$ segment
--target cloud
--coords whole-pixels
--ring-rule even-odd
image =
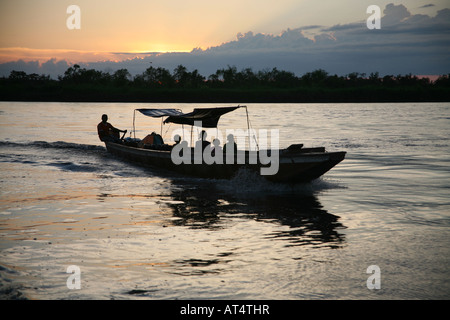
[[[51,77],[57,79],[58,75],[62,75],[66,71],[69,66],[66,60],[62,60],[51,59],[41,64],[38,60],[27,61],[21,60],[0,64],[0,75],[4,76],[8,76],[12,70],[20,71],[24,71],[29,74],[33,73],[40,74],[50,75]]]
[[[418,8],[426,8],[433,7],[436,5],[432,4],[428,4],[424,5]]]
[[[395,25],[410,17],[412,15],[404,5],[397,5],[397,6],[391,3],[387,5],[383,12],[384,16],[382,17],[381,22],[382,26],[386,27],[387,26]]]
[[[124,67],[133,75],[141,73],[150,66],[167,68],[172,71],[181,64],[192,70],[197,69],[202,75],[208,76],[218,69],[236,65],[237,69],[250,68],[257,70],[276,68],[291,71],[299,75],[318,69],[323,69],[329,72],[344,75],[352,72],[390,74],[450,74],[450,9],[439,10],[435,17],[419,14],[413,14],[403,5],[388,4],[383,11],[380,30],[368,30],[365,20],[346,24],[330,26],[311,25],[299,28],[287,29],[278,34],[255,33],[251,31],[236,34],[236,39],[205,49],[197,48],[188,53],[142,53],[138,55],[130,53],[109,53],[109,59],[81,64],[83,67],[112,72]],[[14,63],[0,64],[0,75],[8,75],[11,70],[35,70],[32,72],[48,74],[63,73],[68,62],[53,59],[43,63],[18,61]]]
[[[285,67],[289,70],[299,73],[308,72],[315,68],[321,68],[333,73],[346,74],[354,71],[369,73],[375,71],[385,74],[444,74],[450,72],[450,39],[448,35],[450,31],[450,9],[441,9],[435,17],[424,15],[412,15],[405,6],[390,4],[384,8],[380,30],[369,30],[366,25],[366,21],[357,22],[329,27],[316,28],[318,32],[312,37],[306,37],[303,28],[289,29],[278,35],[266,34],[254,34],[250,32],[243,34],[238,34],[237,39],[205,50],[204,54],[227,55],[224,59],[241,67],[245,67],[244,63],[239,63],[239,57],[251,67],[270,67],[270,63],[278,67]]]
[[[312,44],[314,41],[304,36],[304,35],[301,29],[288,29],[279,35],[265,34],[259,33],[255,34],[251,31],[244,34],[238,33],[235,41],[231,41],[217,46],[206,49],[204,53],[215,53],[219,52],[222,53],[226,52],[247,51],[272,50],[276,51],[283,50],[287,50],[304,47]]]

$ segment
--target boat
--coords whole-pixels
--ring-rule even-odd
[[[148,167],[159,168],[184,175],[212,179],[231,179],[241,170],[249,170],[257,172],[270,181],[282,183],[288,183],[309,182],[322,176],[339,163],[345,159],[346,151],[330,152],[326,151],[324,147],[304,148],[302,144],[294,144],[282,149],[250,150],[238,150],[239,160],[234,154],[234,161],[226,161],[224,156],[224,160],[211,163],[206,161],[196,161],[194,148],[190,147],[190,154],[183,158],[190,160],[178,163],[173,160],[172,154],[175,146],[164,144],[153,145],[143,144],[139,138],[131,137],[118,142],[105,141],[106,148],[109,152],[122,158]],[[135,124],[136,110],[145,116],[167,118],[160,124],[172,123],[191,126],[191,138],[192,136],[192,127],[201,123],[202,128],[217,128],[220,117],[239,108],[245,108],[247,116],[247,125],[249,123],[247,106],[238,106],[237,107],[197,108],[188,114],[176,109],[135,109],[133,119],[133,131],[135,136]],[[269,170],[273,163],[267,161],[268,157],[276,163],[276,170],[270,174],[262,174],[264,169]]]

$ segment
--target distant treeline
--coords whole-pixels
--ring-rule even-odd
[[[133,77],[126,68],[111,73],[90,69],[82,68],[78,65],[71,66],[56,80],[47,75],[29,74],[22,71],[12,71],[9,76],[0,78],[0,100],[7,101],[91,101],[114,102],[231,102],[235,103],[256,102],[379,102],[429,102],[450,101],[450,74],[440,76],[436,81],[411,75],[387,75],[382,77],[377,73],[366,74],[354,72],[344,76],[332,75],[321,69],[297,76],[293,73],[275,68],[256,72],[249,68],[239,71],[233,66],[218,70],[207,78],[200,74],[198,70],[188,71],[185,66],[180,65],[172,72],[162,67],[149,67],[144,72]]]

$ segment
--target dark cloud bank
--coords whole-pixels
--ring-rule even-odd
[[[435,17],[418,14],[412,16],[405,6],[389,4],[384,9],[379,30],[368,30],[365,20],[349,24],[328,27],[320,26],[307,26],[295,29],[288,29],[277,35],[248,32],[244,34],[238,33],[236,40],[203,50],[195,49],[188,53],[149,53],[144,57],[114,62],[80,63],[83,67],[112,72],[125,67],[133,75],[142,73],[149,66],[161,67],[171,70],[181,64],[191,70],[196,69],[207,77],[218,69],[236,65],[237,69],[249,68],[260,70],[276,68],[293,72],[298,75],[318,69],[323,69],[333,74],[344,75],[353,72],[365,73],[378,72],[382,75],[394,74],[439,75],[450,74],[450,9],[439,10]],[[63,74],[68,66],[68,62],[52,59],[41,65],[37,62],[26,62],[20,61],[0,64],[0,75],[9,75],[11,70],[20,70],[28,73],[49,74],[54,77]],[[306,37],[305,32],[315,32],[315,37]],[[117,53],[118,56],[127,57],[127,53]]]

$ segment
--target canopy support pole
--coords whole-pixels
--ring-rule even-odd
[[[136,138],[135,131],[135,116],[136,110],[135,108],[133,115],[133,130],[134,138]]]
[[[245,107],[247,119],[248,132],[249,138],[248,136],[249,140],[249,150],[250,152],[251,135],[250,126],[250,122],[248,113],[248,109],[246,105]],[[259,146],[257,141],[254,135],[253,135],[256,145],[258,152],[259,150]]]
[[[248,134],[249,152],[250,150],[251,139],[250,132],[250,128],[249,119],[248,110],[247,106],[245,106],[247,121],[248,130]]]

